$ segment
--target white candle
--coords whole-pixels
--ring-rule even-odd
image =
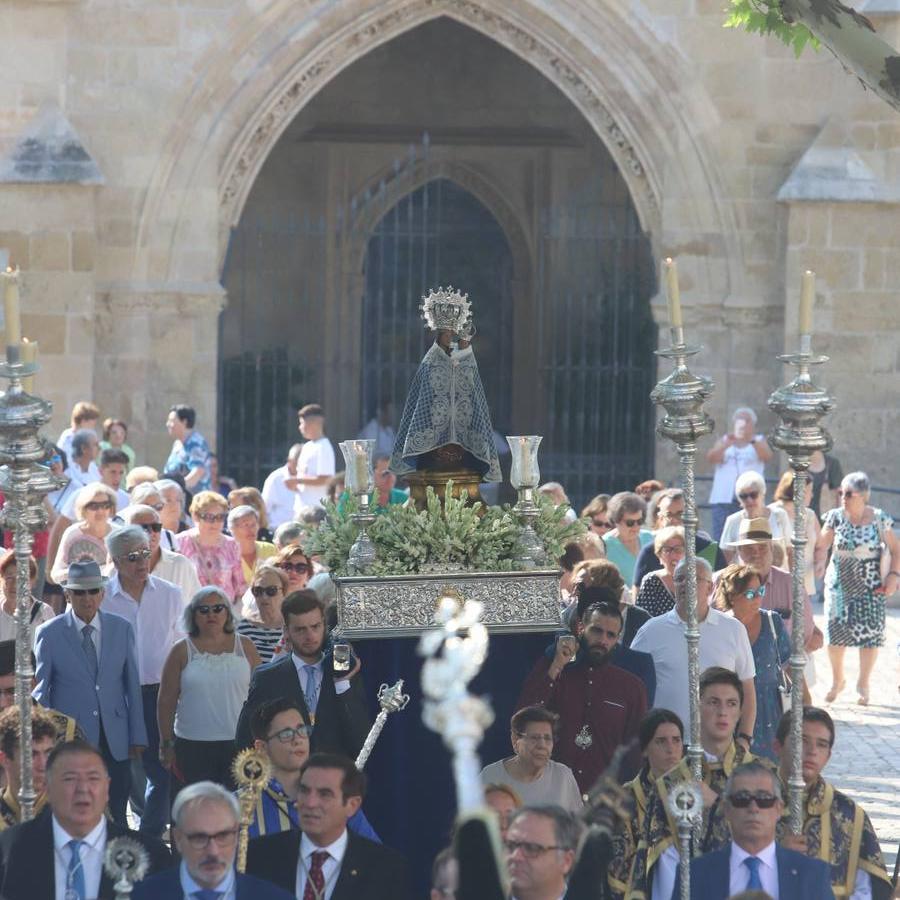
[[[531,462],[527,438],[523,436],[519,439],[520,448],[519,446],[520,458],[521,474],[520,478],[523,485],[531,485],[532,476]]]
[[[18,269],[7,268],[3,274],[4,282],[4,301],[6,346],[18,346],[21,341],[21,328],[19,302],[18,277]]]
[[[666,286],[669,324],[673,328],[681,328],[683,324],[676,262],[671,258],[666,258],[664,265],[664,278]]]
[[[815,273],[807,269],[802,275],[801,294],[799,312],[799,333],[803,335],[812,334],[812,314],[815,291]]]
[[[36,363],[38,358],[39,348],[39,342],[35,341],[29,341],[27,337],[22,339],[21,350],[21,363]],[[34,375],[23,378],[23,389],[28,393],[33,393]]]
[[[369,478],[368,475],[368,460],[365,444],[358,445],[354,448],[355,458],[355,473],[357,485],[357,490],[360,494],[368,491]]]

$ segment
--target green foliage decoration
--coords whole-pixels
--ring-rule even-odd
[[[780,0],[729,0],[726,10],[727,15],[724,27],[743,28],[752,33],[774,36],[793,49],[798,58],[807,44],[818,50],[821,44],[803,23],[791,23],[785,19],[782,10]]]
[[[376,547],[376,562],[371,573],[378,576],[402,575],[442,569],[479,572],[514,571],[521,524],[510,507],[489,507],[483,510],[483,504],[468,505],[465,498],[451,496],[451,482],[443,505],[430,487],[427,492],[425,510],[418,510],[412,505],[392,505],[375,519],[366,531]],[[343,498],[339,504],[326,503],[326,521],[305,539],[304,548],[308,553],[318,555],[331,571],[340,576],[347,575],[347,558],[360,529],[351,517],[359,510],[356,498]],[[556,508],[548,498],[538,495],[539,514],[534,523],[535,530],[545,545],[550,559],[558,559],[565,544],[587,531],[583,521],[570,522],[565,519],[565,508]]]

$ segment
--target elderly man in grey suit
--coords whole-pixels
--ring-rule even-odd
[[[126,808],[130,785],[129,757],[136,757],[147,744],[133,628],[129,622],[117,615],[99,611],[107,581],[94,560],[71,563],[63,588],[70,608],[66,613],[47,622],[37,631],[35,646],[36,664],[34,697],[43,706],[59,710],[75,719],[88,741],[100,751],[109,769],[110,781],[110,812],[117,825],[127,827]]]

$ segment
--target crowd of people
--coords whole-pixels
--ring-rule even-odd
[[[0,610],[0,897],[82,900],[113,895],[101,862],[107,840],[128,832],[147,847],[151,874],[135,888],[134,898],[400,900],[414,896],[408,861],[384,844],[365,812],[366,776],[353,764],[372,726],[362,663],[353,651],[338,666],[334,650],[334,586],[321,561],[304,551],[305,537],[324,520],[323,499],[342,503],[343,485],[320,405],[305,405],[297,414],[301,438],[261,488],[226,483],[188,405],[173,406],[166,422],[173,448],[162,469],[139,464],[123,420],[102,418],[95,404],[78,403],[47,462],[69,482],[47,498],[49,528],[36,536],[29,572],[34,663],[32,742],[37,818],[20,824],[19,711],[14,702],[16,556],[9,549],[0,559],[3,594]],[[692,897],[887,898],[892,892],[876,835],[863,809],[822,777],[836,739],[834,720],[808,695],[817,673],[813,654],[826,643],[832,675],[828,703],[844,691],[843,660],[847,646],[860,649],[859,704],[869,703],[869,681],[885,628],[884,599],[900,586],[900,555],[890,515],[871,505],[866,474],[844,473],[833,456],[814,457],[806,514],[808,573],[803,621],[793,622],[790,569],[795,501],[787,472],[768,505],[764,466],[774,456],[745,407],[711,449],[713,529],[695,535],[704,811],[692,869]],[[510,720],[510,754],[487,762],[481,774],[486,804],[495,813],[502,840],[501,863],[514,900],[608,898],[668,900],[678,895],[677,832],[666,800],[691,775],[685,755],[690,718],[685,632],[688,572],[682,490],[649,480],[630,491],[597,495],[581,512],[587,531],[563,549],[559,631],[523,676],[515,708],[494,711]],[[790,713],[783,713],[793,628],[801,628],[808,656],[803,719],[803,835],[790,833],[783,794],[792,757]],[[239,815],[232,765],[236,752],[250,746],[268,758],[272,773],[253,810],[246,873],[235,872]],[[586,839],[585,796],[614,763],[630,812],[613,817],[604,845]],[[449,844],[434,860],[430,900],[453,898],[467,866]],[[383,447],[375,458],[374,510],[407,501]],[[550,482],[541,490],[575,519],[562,485]],[[826,606],[827,635],[814,626],[812,605],[821,593]],[[603,860],[603,877],[586,876],[593,859]],[[378,419],[376,437],[390,427]]]

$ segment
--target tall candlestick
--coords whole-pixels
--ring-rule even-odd
[[[21,350],[21,362],[28,364],[36,363],[38,357],[39,347],[39,342],[35,341],[29,341],[27,337],[22,339]],[[34,375],[23,377],[23,390],[30,394],[33,391],[34,383]]]
[[[21,328],[19,304],[18,275],[18,269],[9,267],[2,273],[4,281],[4,303],[6,343],[7,347],[18,347],[21,340]]]
[[[803,274],[802,278],[801,295],[799,311],[799,333],[802,335],[811,334],[812,330],[812,312],[815,293],[815,273],[807,269]]]
[[[671,328],[681,328],[683,324],[676,262],[671,258],[667,258],[664,262],[664,278],[666,287],[669,323]]]

